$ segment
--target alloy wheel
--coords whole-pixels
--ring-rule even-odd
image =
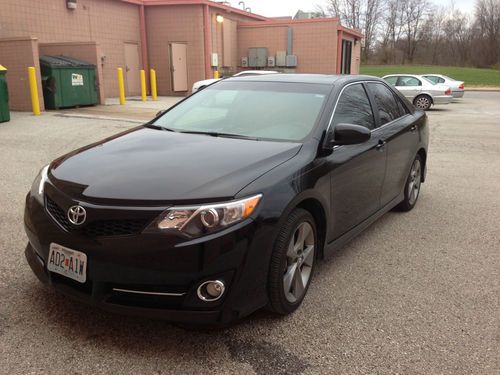
[[[286,263],[283,278],[283,285],[285,296],[288,302],[294,303],[302,298],[307,288],[310,278],[315,255],[315,236],[312,226],[307,222],[302,222],[296,229],[289,243],[286,256]]]
[[[418,197],[420,189],[421,183],[421,164],[419,159],[417,158],[414,162],[411,169],[410,174],[410,181],[409,181],[407,194],[409,203],[412,205],[414,205]]]
[[[416,106],[420,109],[426,110],[426,109],[430,108],[431,103],[429,99],[425,96],[420,96],[416,101]]]

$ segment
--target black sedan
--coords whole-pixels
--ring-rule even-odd
[[[426,115],[380,79],[364,76],[289,75],[283,74],[222,80],[187,98],[148,123],[60,157],[41,170],[26,198],[25,226],[29,241],[25,254],[31,267],[40,280],[67,295],[112,311],[162,318],[173,321],[210,324],[227,323],[265,307],[278,314],[290,314],[301,304],[310,285],[317,261],[355,236],[386,212],[394,208],[407,211],[415,206],[426,171],[428,132]]]

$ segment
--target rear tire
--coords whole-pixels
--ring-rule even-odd
[[[404,189],[404,199],[396,208],[401,211],[409,211],[414,208],[418,199],[421,186],[423,169],[424,167],[421,156],[417,154],[412,164]]]
[[[422,110],[427,110],[431,107],[432,103],[432,98],[429,96],[424,94],[418,96],[414,99],[413,104],[418,108]]]
[[[313,274],[318,243],[316,224],[312,215],[304,209],[297,208],[288,215],[287,219],[280,229],[276,240],[271,258],[268,280],[269,303],[268,309],[276,314],[285,315],[295,311],[301,304],[308,290]]]

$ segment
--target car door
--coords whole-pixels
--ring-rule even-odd
[[[419,95],[422,90],[422,82],[418,79],[414,77],[408,76],[399,76],[398,81],[396,85],[396,89],[398,89],[405,97],[411,101],[418,95]]]
[[[337,238],[376,212],[380,207],[380,194],[384,176],[386,160],[386,150],[379,137],[376,133],[369,141],[360,144],[352,145],[335,146],[333,152],[328,158],[330,167],[331,189],[331,203],[332,230],[333,236]],[[329,129],[334,130],[335,126],[341,123],[346,123],[364,126],[372,130],[376,128],[376,123],[371,104],[363,83],[354,83],[344,87],[337,100]]]
[[[380,199],[381,205],[384,206],[396,198],[401,193],[408,174],[408,169],[416,154],[418,145],[419,137],[417,129],[416,118],[412,115],[403,102],[390,87],[381,82],[368,82],[367,87],[375,107],[375,116],[378,120],[380,126],[373,131],[371,135],[378,136],[387,146],[387,159],[385,176],[381,192]]]

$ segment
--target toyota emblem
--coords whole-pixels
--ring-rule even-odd
[[[84,223],[86,219],[86,215],[87,215],[85,208],[79,205],[76,205],[69,208],[67,213],[67,217],[70,222],[75,225],[80,225]]]

